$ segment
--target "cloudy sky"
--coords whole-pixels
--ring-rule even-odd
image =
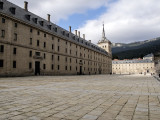
[[[68,30],[68,26],[72,26],[73,33],[75,29],[81,30],[81,34],[86,34],[86,40],[92,40],[93,43],[97,43],[100,38],[101,40],[102,28],[103,21],[105,25],[106,36],[111,42],[130,43],[128,42],[140,41],[157,37],[160,37],[160,0],[27,0],[29,3],[29,11],[30,11],[44,18],[47,18],[47,13],[51,14],[51,20],[55,23],[64,28]],[[20,0],[8,0],[21,7],[25,6],[24,5],[24,1]]]

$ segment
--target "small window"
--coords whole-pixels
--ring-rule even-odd
[[[54,49],[54,45],[52,43],[52,51]]]
[[[14,41],[17,41],[17,33],[14,33]]]
[[[46,42],[44,42],[44,48],[46,48]]]
[[[67,70],[67,66],[65,66],[65,70]]]
[[[46,37],[46,34],[44,34],[44,37]]]
[[[70,62],[71,64],[72,60],[70,57]]]
[[[46,54],[44,52],[44,59],[46,59]]]
[[[29,52],[29,57],[32,57],[32,51]]]
[[[52,40],[54,40],[54,37],[52,35]]]
[[[3,53],[4,51],[4,45],[0,45],[0,52]]]
[[[58,70],[60,70],[60,65],[56,66],[58,67]]]
[[[58,46],[58,51],[60,51],[60,46]]]
[[[29,65],[29,69],[32,69],[32,63],[30,61]]]
[[[37,18],[33,18],[33,22],[37,24],[38,19]]]
[[[3,17],[2,19],[2,23],[5,23],[5,19]]]
[[[34,32],[33,31],[32,27],[31,29],[30,27],[30,33]]]
[[[39,23],[42,27],[44,25],[44,21],[39,21]]]
[[[16,68],[16,61],[13,61],[13,68]]]
[[[39,46],[39,40],[37,40],[37,46]]]
[[[58,61],[60,61],[60,56],[58,56]]]
[[[55,32],[57,32],[58,28],[57,30],[57,26],[55,29]]]
[[[51,69],[54,70],[54,65],[52,63]]]
[[[70,70],[71,72],[72,68],[70,65]]]
[[[52,55],[52,60],[54,60],[54,55]]]
[[[3,4],[5,3],[1,2],[0,3],[0,9],[3,9]]]
[[[15,15],[16,8],[12,7],[11,6],[10,11],[11,13]]]
[[[43,64],[43,69],[46,69],[46,64]]]
[[[30,21],[31,15],[25,15],[26,19],[29,21]]]
[[[67,61],[67,56],[65,59],[66,63]]]
[[[36,56],[40,56],[40,52],[35,52],[35,54]]]
[[[58,39],[58,42],[60,42],[60,39]]]
[[[0,60],[0,67],[1,69],[4,65],[2,64],[4,64],[3,60]]]
[[[5,30],[2,30],[1,33],[1,37],[4,38],[5,36]]]
[[[37,31],[37,35],[40,35],[40,31]]]
[[[15,48],[13,48],[13,54],[16,55],[17,51],[16,53],[17,49]]]
[[[30,38],[30,45],[32,45],[32,38]]]
[[[18,25],[18,24],[16,22],[14,25],[16,29]]]

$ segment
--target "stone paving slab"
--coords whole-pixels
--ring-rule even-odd
[[[0,78],[0,120],[160,120],[160,82],[154,78],[150,76],[123,75],[95,75],[93,76],[50,76],[26,77],[4,78]]]

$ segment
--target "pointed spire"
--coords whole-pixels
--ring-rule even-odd
[[[103,21],[103,26],[102,39],[104,40],[106,38],[105,35],[104,23]]]

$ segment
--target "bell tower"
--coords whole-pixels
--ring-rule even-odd
[[[101,41],[100,39],[98,43],[97,43],[99,47],[103,48],[104,50],[108,52],[109,55],[112,55],[111,46],[112,43],[106,38],[105,34],[104,23],[103,24],[103,28]]]

